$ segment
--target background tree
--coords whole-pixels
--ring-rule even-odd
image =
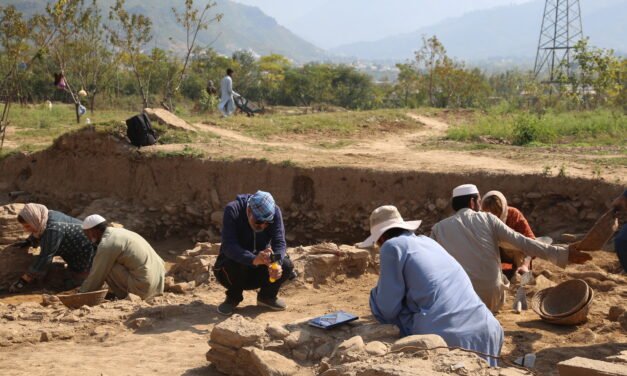
[[[88,17],[82,21],[77,40],[71,66],[76,73],[78,81],[83,89],[87,90],[89,103],[89,109],[93,113],[95,109],[96,96],[113,80],[115,70],[119,62],[119,55],[114,54],[109,43],[107,35],[108,33],[103,24],[102,19],[102,12],[96,0],[92,0],[91,4],[88,8]]]
[[[37,59],[40,59],[44,51],[56,35],[56,29],[49,29],[44,17],[36,14],[29,20],[25,20],[22,13],[18,12],[14,6],[0,7],[0,99],[2,103],[2,112],[0,118],[0,151],[3,147],[7,129],[10,123],[10,109],[12,101],[22,99],[24,85],[28,72]]]
[[[46,8],[47,17],[50,29],[56,30],[56,35],[49,45],[49,54],[56,70],[62,74],[64,78],[65,84],[64,90],[70,95],[71,99],[75,106],[76,120],[80,124],[80,114],[79,109],[81,105],[78,89],[73,85],[77,82],[80,82],[79,75],[79,69],[76,64],[78,47],[81,43],[82,31],[89,21],[93,10],[92,8],[84,6],[84,0],[77,0],[73,1],[65,0],[57,0],[57,2],[48,4]]]
[[[423,36],[423,46],[415,54],[415,58],[416,64],[419,69],[422,68],[426,71],[427,77],[427,91],[429,96],[430,104],[435,107],[434,85],[435,81],[435,69],[442,64],[446,57],[446,50],[442,44],[435,35],[428,39]]]
[[[178,93],[183,82],[193,53],[197,52],[195,49],[197,37],[200,31],[208,29],[209,25],[213,22],[219,22],[223,15],[218,14],[210,18],[209,10],[217,4],[214,2],[209,2],[199,10],[194,7],[194,0],[185,0],[185,5],[182,13],[173,7],[172,11],[178,24],[184,28],[186,33],[186,52],[179,67],[166,87],[164,101],[169,110],[173,110],[173,98]]]
[[[144,15],[138,14],[129,14],[124,7],[126,0],[116,0],[116,2],[111,8],[109,19],[115,24],[109,27],[111,43],[117,48],[117,53],[120,54],[120,60],[126,64],[132,71],[142,99],[144,108],[149,106],[150,85],[151,73],[150,67],[151,61],[143,53],[143,49],[152,39],[152,20]]]

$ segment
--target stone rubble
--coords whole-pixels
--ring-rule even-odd
[[[285,325],[271,323],[266,326],[236,314],[215,326],[210,336],[209,347],[206,357],[220,372],[234,376],[283,375],[368,376],[434,375],[462,374],[467,375],[526,375],[527,373],[511,368],[491,369],[484,360],[473,354],[456,350],[441,349],[434,351],[426,351],[434,347],[446,346],[444,340],[436,335],[419,335],[398,339],[398,329],[394,333],[390,325],[356,322],[327,331],[308,326],[305,320]],[[359,333],[369,338],[386,338],[386,340],[366,342]],[[415,347],[411,350],[401,351],[409,346]]]

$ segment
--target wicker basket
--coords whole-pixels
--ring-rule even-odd
[[[575,312],[568,316],[564,317],[555,317],[545,316],[540,309],[542,301],[551,288],[540,291],[533,296],[531,302],[531,306],[535,313],[539,315],[541,319],[547,322],[558,325],[576,325],[587,321],[587,317],[594,295],[594,290],[589,289],[588,299],[584,306],[576,312]]]
[[[562,283],[550,289],[546,294],[540,304],[540,311],[546,316],[556,318],[569,316],[578,311],[588,302],[591,289],[586,282],[580,279],[574,279]]]
[[[108,290],[104,288],[104,290],[95,291],[86,293],[80,293],[68,295],[57,295],[57,296],[63,304],[69,308],[74,309],[80,308],[85,305],[90,306],[95,306],[100,304],[103,302]]]

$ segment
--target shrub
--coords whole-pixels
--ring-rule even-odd
[[[524,114],[519,116],[514,120],[513,135],[513,139],[512,140],[513,144],[521,146],[540,141],[542,130],[542,125],[540,119],[536,117]]]

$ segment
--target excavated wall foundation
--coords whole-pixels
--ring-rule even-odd
[[[580,232],[590,227],[605,210],[613,197],[620,193],[622,188],[604,181],[534,175],[496,175],[485,173],[450,173],[396,172],[337,167],[309,168],[271,164],[263,161],[243,160],[229,161],[160,156],[145,149],[140,152],[114,137],[91,129],[86,129],[60,137],[51,148],[37,154],[13,156],[0,161],[0,192],[21,191],[26,192],[17,198],[22,201],[37,201],[76,216],[83,216],[97,212],[149,237],[189,236],[197,240],[218,240],[222,208],[239,193],[253,192],[259,189],[270,191],[283,210],[288,239],[294,245],[330,240],[340,243],[352,243],[367,236],[369,212],[381,204],[395,204],[406,219],[423,219],[420,231],[427,233],[435,222],[451,214],[449,199],[452,188],[462,183],[475,183],[483,193],[493,189],[501,190],[513,205],[524,212],[536,233],[556,235],[561,232]]]

